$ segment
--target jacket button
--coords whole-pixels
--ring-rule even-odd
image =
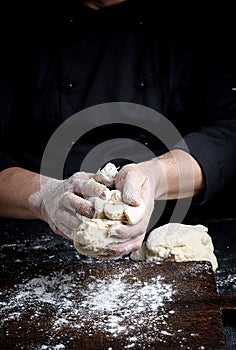
[[[67,17],[66,20],[67,23],[72,25],[73,24],[75,23],[75,19],[72,17]]]
[[[76,22],[75,18],[71,17],[67,16],[69,17],[64,17],[63,22],[66,27],[71,28],[69,27],[73,28]]]
[[[146,88],[146,83],[142,81],[138,82],[136,85],[137,89],[142,90],[145,88]]]
[[[70,81],[63,81],[62,84],[62,88],[68,92],[72,92],[73,86],[74,88],[74,83]]]
[[[139,17],[137,20],[137,24],[142,26],[144,23],[143,18]]]

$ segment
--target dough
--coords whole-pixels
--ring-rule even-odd
[[[137,207],[131,207],[117,200],[110,200],[108,201],[95,197],[90,199],[94,204],[95,211],[93,219],[90,219],[84,216],[78,215],[81,222],[79,230],[75,232],[73,237],[74,245],[78,252],[87,256],[94,257],[106,257],[106,253],[101,251],[105,246],[112,243],[121,243],[129,240],[124,238],[124,239],[112,237],[111,238],[109,233],[112,226],[125,223],[137,223],[143,216],[145,207],[144,203]],[[120,198],[120,195],[111,197],[112,198]]]
[[[130,258],[137,261],[164,261],[166,260],[179,262],[188,261],[210,261],[214,271],[218,266],[216,257],[214,254],[214,247],[211,238],[208,233],[208,228],[202,225],[188,225],[177,223],[169,223],[153,230],[149,235],[146,242],[143,243],[141,248],[136,251],[131,253]]]
[[[125,241],[123,238],[123,240],[109,236],[109,229],[114,225],[120,224],[120,221],[103,219],[90,219],[80,216],[82,223],[79,231],[76,232],[74,236],[74,246],[78,252],[84,255],[91,257],[102,257],[102,256],[106,257],[106,253],[101,251],[107,244],[114,243],[119,243]]]
[[[118,220],[122,223],[135,224],[141,220],[145,213],[145,205],[142,199],[139,206],[133,207],[135,206],[130,206],[126,204],[121,201],[121,194],[119,190],[111,191],[113,193],[109,196],[110,200],[105,200],[97,197],[89,198],[89,200],[93,202],[95,211],[93,219],[103,219]]]
[[[113,187],[115,183],[115,178],[118,173],[118,169],[114,164],[109,162],[109,163],[106,164],[104,168],[98,170],[98,171],[93,177],[96,181],[104,184],[109,187]]]
[[[127,205],[124,210],[124,214],[129,224],[133,224],[133,225],[139,222],[141,218],[143,218],[145,213],[146,207],[142,199],[140,205],[135,207],[133,206],[129,206]]]
[[[143,201],[141,201],[140,205],[136,207],[130,206],[122,202],[122,193],[118,190],[110,190],[108,187],[105,200],[97,197],[89,198],[88,199],[93,202],[95,211],[93,219],[90,219],[84,216],[78,215],[81,223],[78,231],[74,233],[73,238],[74,245],[79,253],[92,257],[106,257],[106,253],[102,251],[105,246],[112,243],[121,243],[127,241],[127,238],[120,238],[110,237],[110,228],[115,225],[120,224],[136,224],[141,220],[145,213],[145,205]],[[94,178],[109,186],[114,185],[115,177],[117,173],[117,168],[112,163],[108,163],[104,169],[98,171]]]

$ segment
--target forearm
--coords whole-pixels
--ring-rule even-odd
[[[30,195],[39,191],[40,187],[40,175],[21,168],[16,167],[12,167],[7,169],[0,172],[0,216],[5,217],[25,219],[35,219],[40,218],[36,213],[31,210],[29,203],[29,199]]]
[[[150,167],[153,179],[153,183],[155,183],[155,199],[164,200],[171,199],[184,198],[193,196],[199,193],[204,187],[204,180],[201,168],[195,159],[191,155],[184,151],[176,149],[163,155],[149,161],[140,164]]]

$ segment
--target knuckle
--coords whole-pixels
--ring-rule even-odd
[[[88,176],[86,172],[78,172],[74,173],[71,177],[67,179],[67,182],[70,184],[75,184],[78,180],[78,182],[82,180],[88,180],[89,177]]]

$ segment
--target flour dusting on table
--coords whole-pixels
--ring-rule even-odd
[[[11,321],[14,322],[23,319],[25,314],[30,314],[31,324],[36,324],[44,330],[44,324],[40,324],[40,320],[44,313],[50,311],[51,323],[50,334],[51,338],[64,328],[68,331],[84,331],[91,336],[98,332],[105,332],[111,339],[121,336],[125,336],[126,342],[123,349],[130,349],[135,348],[135,344],[144,339],[143,327],[154,329],[166,325],[166,333],[162,336],[173,335],[167,326],[168,313],[163,312],[163,307],[166,302],[170,301],[174,292],[172,284],[166,284],[161,276],[152,277],[150,281],[144,283],[136,276],[132,275],[132,267],[129,271],[119,272],[115,274],[98,278],[91,274],[85,281],[82,270],[70,274],[54,271],[48,275],[43,275],[23,281],[23,283],[14,286],[15,290],[9,297],[1,298],[0,307],[1,324]],[[48,349],[46,343],[40,349]],[[84,281],[80,284],[80,278]]]

